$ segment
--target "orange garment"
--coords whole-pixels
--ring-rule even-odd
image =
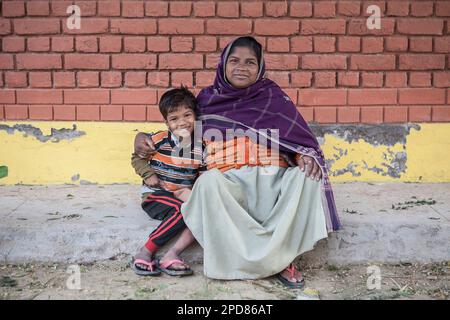
[[[207,151],[207,155],[205,160],[208,170],[215,168],[219,169],[222,172],[232,169],[238,169],[244,166],[267,166],[272,165],[282,167],[289,167],[289,165],[279,152],[279,150],[272,150],[263,145],[252,142],[248,137],[244,136],[224,141],[204,141]]]

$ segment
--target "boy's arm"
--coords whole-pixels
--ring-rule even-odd
[[[149,159],[144,159],[140,157],[135,153],[133,153],[131,158],[131,162],[132,166],[137,174],[144,180],[145,180],[154,174],[155,174],[155,170],[151,168],[148,164]]]

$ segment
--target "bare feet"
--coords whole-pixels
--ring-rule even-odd
[[[140,259],[148,262],[151,263],[153,259],[153,253],[150,251],[149,251],[144,245],[134,257],[134,260],[136,260]],[[136,266],[141,269],[146,270],[153,271],[148,269],[150,268],[146,265],[138,263],[136,263]]]

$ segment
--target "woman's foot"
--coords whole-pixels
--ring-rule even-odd
[[[282,283],[291,288],[303,288],[305,282],[303,277],[301,273],[297,270],[296,270],[295,266],[292,262],[288,267],[278,274],[278,278]]]
[[[169,250],[158,262],[158,268],[162,271],[170,275],[179,275],[177,276],[186,275],[191,275],[193,272],[188,264],[183,261],[176,252]]]

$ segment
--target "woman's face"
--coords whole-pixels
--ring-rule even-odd
[[[257,76],[258,76],[259,68],[257,57],[251,49],[247,47],[235,47],[232,52],[228,57],[226,64],[226,77],[229,82],[236,88],[245,88],[256,82]]]

